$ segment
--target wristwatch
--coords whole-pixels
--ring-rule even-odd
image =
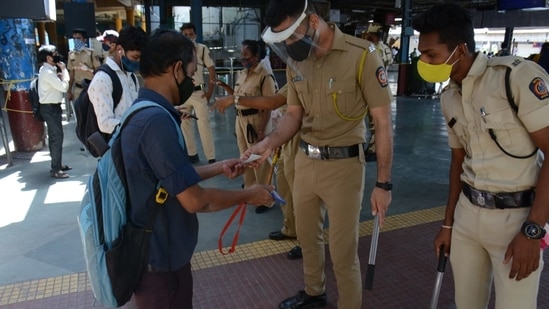
[[[378,189],[379,188],[383,189],[387,191],[391,191],[393,186],[393,184],[389,182],[383,182],[385,183],[378,182],[377,181],[375,185]]]
[[[234,98],[234,104],[236,105],[240,104],[239,103],[240,96],[239,95],[235,95]]]
[[[530,239],[540,239],[544,237],[546,233],[544,227],[534,222],[529,221],[525,221],[527,222],[524,222],[521,229],[522,233]]]

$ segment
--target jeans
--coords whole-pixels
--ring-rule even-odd
[[[63,136],[62,119],[62,113],[61,104],[40,104],[40,113],[42,117],[45,121],[47,125],[48,143],[51,159],[51,168],[50,172],[56,172],[62,169],[62,149],[64,134]]]

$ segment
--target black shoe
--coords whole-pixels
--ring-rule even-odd
[[[199,158],[197,153],[196,155],[190,155],[188,156],[189,158],[190,163],[193,164],[197,163],[199,162]]]
[[[260,214],[265,212],[271,208],[266,206],[261,205],[263,206],[257,206],[255,209],[255,213]]]
[[[287,254],[287,258],[291,260],[300,259],[302,258],[302,249],[300,246],[296,246],[290,250]]]
[[[327,298],[326,293],[316,296],[310,296],[306,294],[302,289],[298,294],[292,297],[286,299],[279,304],[279,309],[293,309],[312,308],[316,308],[325,307],[327,304]]]
[[[288,239],[294,239],[297,237],[291,237],[284,234],[280,231],[276,231],[269,233],[269,239],[278,241]]]
[[[208,164],[211,164],[216,162],[216,159],[210,159],[209,161],[208,159]]]
[[[365,151],[365,161],[368,162],[373,162],[377,161],[377,156],[375,152]]]
[[[51,171],[50,173],[50,177],[54,178],[61,179],[69,178],[70,176],[68,174],[61,170],[57,171]]]

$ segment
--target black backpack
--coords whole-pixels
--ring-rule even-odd
[[[31,106],[34,118],[39,121],[44,122],[44,119],[41,117],[40,112],[39,92],[38,91],[38,76],[37,76],[31,81],[30,85],[28,97],[29,102]]]
[[[98,157],[102,154],[101,150],[97,149],[93,141],[90,141],[90,136],[94,135],[94,137],[100,134],[107,144],[110,138],[110,134],[100,132],[97,121],[97,117],[93,105],[90,100],[88,94],[88,87],[90,83],[82,82],[83,89],[78,98],[74,102],[74,110],[77,121],[76,128],[76,134],[79,140],[94,157]],[[112,98],[113,100],[113,113],[121,100],[123,91],[121,83],[115,71],[110,68],[107,64],[103,64],[96,70],[106,72],[111,79],[113,86]],[[135,77],[132,72],[132,78],[135,84],[137,83]]]

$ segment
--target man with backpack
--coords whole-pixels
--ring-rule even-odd
[[[97,124],[100,132],[110,135],[119,123],[122,116],[136,98],[139,86],[134,72],[139,71],[139,60],[141,56],[141,50],[147,43],[147,34],[140,28],[133,26],[126,26],[120,31],[113,54],[107,57],[105,64],[101,67],[115,72],[116,74],[109,74],[108,71],[99,70],[94,76],[87,90],[90,102],[92,103],[97,119]],[[113,98],[113,93],[120,93],[121,88],[121,98]],[[115,78],[118,77],[119,81],[113,81],[111,75]],[[122,87],[115,90],[115,86]]]
[[[246,189],[228,190],[201,187],[198,182],[222,173],[232,179],[242,173],[243,166],[238,159],[231,159],[196,167],[192,166],[181,138],[180,122],[181,114],[174,108],[189,98],[194,91],[192,77],[197,68],[197,58],[195,48],[192,42],[177,31],[159,28],[151,35],[149,44],[142,49],[140,72],[144,79],[144,84],[135,103],[147,101],[159,105],[139,110],[126,122],[120,133],[120,147],[124,163],[131,209],[127,216],[130,221],[139,226],[145,226],[156,204],[150,201],[151,192],[155,192],[159,180],[168,196],[158,215],[151,239],[148,264],[133,296],[138,308],[192,308],[192,277],[190,261],[197,243],[198,229],[197,212],[209,212],[222,210],[244,202],[254,205],[267,205],[273,202],[270,192],[272,186],[256,185]]]
[[[72,168],[62,164],[62,150],[64,134],[63,135],[61,102],[69,84],[69,73],[58,52],[56,47],[52,45],[43,45],[38,52],[38,60],[42,65],[39,71],[38,84],[38,92],[40,105],[40,116],[47,123],[48,143],[51,159],[50,177],[61,179],[70,177],[66,172]],[[57,67],[62,71],[58,74]]]

